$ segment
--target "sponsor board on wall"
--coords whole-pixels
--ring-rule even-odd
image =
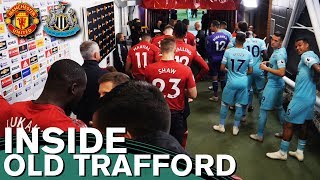
[[[38,62],[38,58],[36,54],[35,56],[31,57],[30,60],[30,64],[32,65]]]
[[[7,51],[1,51],[0,54],[0,61],[4,60],[8,60]]]
[[[9,49],[8,54],[9,52],[9,58],[11,58],[17,56],[19,54],[19,50],[16,46],[16,48]]]
[[[8,76],[8,77],[1,79],[1,86],[3,89],[11,85],[12,85],[12,81],[11,76]]]
[[[25,44],[20,46],[19,47],[19,53],[22,54],[28,51],[28,47],[27,44]]]
[[[0,44],[0,51],[7,49],[7,45],[6,41],[1,41]]]
[[[9,76],[11,74],[10,71],[10,67],[7,67],[0,70],[0,78],[3,78]]]
[[[45,52],[46,58],[49,58],[52,54],[52,49],[47,50]]]
[[[11,84],[2,89],[0,87],[0,93],[3,93],[4,89],[6,92],[7,98],[12,102],[16,100],[26,100],[22,99],[31,96],[34,90],[42,88],[46,80],[48,71],[52,64],[59,59],[68,58],[70,55],[70,48],[68,42],[60,38],[50,36],[44,31],[43,27],[45,23],[41,24],[40,16],[50,15],[48,10],[53,9],[59,4],[58,0],[49,2],[46,0],[34,0],[28,1],[24,0],[21,2],[26,2],[34,8],[36,8],[40,24],[37,24],[37,30],[32,34],[26,37],[18,37],[10,33],[5,22],[8,14],[6,11],[17,4],[18,0],[13,0],[14,2],[7,3],[12,0],[4,0],[7,2],[2,4],[0,0],[0,73],[0,81],[3,80],[11,80]],[[32,19],[29,14],[29,20],[28,25],[32,24]],[[14,15],[11,22],[15,26],[18,24],[14,22]],[[69,7],[65,10],[67,14]]]
[[[44,38],[39,38],[41,39],[37,39],[36,42],[36,47],[39,48],[43,47],[45,43],[44,42]]]
[[[38,72],[40,68],[38,63],[31,65],[31,73],[34,74]]]
[[[21,90],[23,86],[23,82],[21,81],[18,82],[13,85],[13,88],[14,92],[20,91]]]
[[[21,57],[20,55],[18,56],[14,56],[16,57],[11,58],[11,63],[14,64],[20,61]]]
[[[11,65],[11,73],[13,74],[19,71],[21,71],[21,68],[19,63],[17,64]]]
[[[12,97],[9,96],[13,94],[13,90],[11,86],[9,86],[9,87],[2,90],[3,97],[10,103],[11,103],[12,99],[13,101]]]
[[[0,69],[4,68],[10,65],[11,64],[9,60],[8,59],[6,60],[0,60]]]
[[[17,38],[13,38],[8,40],[7,41],[8,48],[17,47],[18,46],[18,42]]]
[[[23,44],[27,42],[27,39],[25,38],[18,38],[18,45],[19,45]]]
[[[33,41],[29,43],[28,44],[29,51],[33,50],[37,48],[36,43],[37,42]]]
[[[22,75],[21,72],[19,72],[12,75],[13,84],[14,83],[21,80],[22,79]]]
[[[30,60],[28,59],[24,59],[26,60],[21,61],[21,68],[24,69],[30,66]]]

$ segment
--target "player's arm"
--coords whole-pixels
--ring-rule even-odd
[[[209,37],[208,35],[205,39],[205,47],[208,59],[209,57],[210,59],[210,55],[212,54],[211,42],[209,41]]]
[[[249,55],[249,60],[247,74],[252,74],[253,70],[253,57],[251,53]]]
[[[195,99],[197,96],[197,89],[198,88],[195,87],[187,89],[187,94],[189,99],[190,98]]]
[[[195,99],[197,96],[197,90],[195,81],[194,77],[190,68],[188,66],[188,75],[186,83],[187,81],[187,97],[190,98]]]
[[[227,51],[225,52],[221,62],[220,69],[220,71],[225,72],[225,74],[228,70],[226,66],[229,52],[229,50],[225,50]]]
[[[264,70],[265,71],[269,72],[277,76],[283,77],[284,75],[285,77],[286,69],[286,60],[285,62],[286,57],[284,55],[278,59],[277,62],[278,69],[274,69],[270,67],[267,66],[268,61],[262,62],[260,65],[260,69]]]
[[[316,63],[317,64],[313,64],[312,67],[313,71],[314,69],[314,72],[319,74],[320,72],[320,65]]]
[[[225,73],[227,72],[227,69],[225,64],[221,64],[220,68],[220,72],[221,71]]]
[[[247,73],[248,74],[252,74],[253,72],[253,67],[249,67]]]
[[[130,52],[128,56],[127,55],[127,60],[125,66],[125,73],[130,76],[132,75],[132,65],[131,61]]]
[[[286,68],[284,67],[285,68],[274,69],[267,66],[268,62],[269,63],[268,61],[265,61],[260,64],[260,69],[264,70],[265,71],[269,72],[273,74],[281,77],[285,76]]]
[[[264,50],[261,52],[262,54],[263,61],[268,61],[269,60],[267,52],[267,50]]]
[[[207,74],[209,70],[209,66],[208,65],[196,50],[195,49],[195,53],[194,51],[195,55],[193,61],[197,63],[201,69],[199,73],[197,74],[195,79],[197,83],[198,82],[202,79],[200,78],[204,77]]]
[[[160,49],[156,46],[155,45],[154,52],[154,62],[156,62],[160,61],[161,57],[160,56]]]

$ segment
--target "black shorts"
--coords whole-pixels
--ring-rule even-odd
[[[176,111],[172,110],[171,113],[171,123],[170,134],[177,139],[180,144],[182,144],[185,131],[186,131],[185,126],[185,118],[183,111]]]

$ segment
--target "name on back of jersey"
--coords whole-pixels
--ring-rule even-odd
[[[150,47],[146,45],[139,45],[135,47],[134,48],[133,50],[135,51],[139,49],[146,49],[148,52],[150,49]]]
[[[245,56],[245,54],[237,52],[238,53],[233,53],[234,56],[238,56],[243,57]]]
[[[222,38],[226,40],[228,40],[228,37],[225,35],[218,35],[214,37],[213,40],[214,41],[215,41],[220,38]]]
[[[180,51],[188,53],[190,55],[193,53],[188,49],[184,47],[177,47],[176,50],[176,52],[182,52]]]
[[[159,74],[164,74],[168,73],[171,74],[175,74],[176,72],[176,70],[172,68],[160,68],[162,69],[158,69]]]

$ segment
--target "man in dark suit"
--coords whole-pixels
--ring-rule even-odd
[[[84,41],[80,46],[80,52],[84,60],[84,64],[82,66],[86,73],[87,77],[87,82],[86,89],[78,105],[76,112],[74,112],[77,116],[78,119],[83,120],[88,126],[90,121],[92,120],[92,116],[95,111],[96,110],[100,95],[99,94],[99,85],[98,81],[101,76],[108,72],[106,69],[103,69],[99,67],[99,63],[101,60],[100,51],[99,47],[97,43],[93,41]]]

